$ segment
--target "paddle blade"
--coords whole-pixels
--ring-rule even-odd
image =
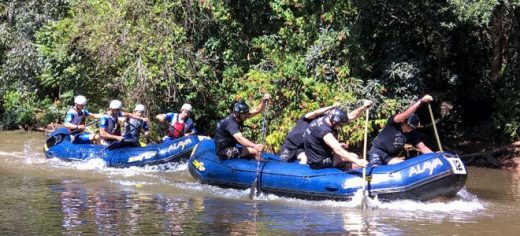
[[[364,195],[362,198],[361,205],[362,209],[364,210],[368,209],[368,196]]]
[[[254,180],[252,185],[250,189],[249,199],[254,199],[255,193],[258,194],[257,191],[258,193],[257,188],[258,184],[256,183],[258,183],[258,179],[256,177],[255,180]]]

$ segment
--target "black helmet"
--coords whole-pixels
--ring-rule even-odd
[[[249,107],[246,103],[242,101],[238,101],[233,105],[233,109],[231,110],[235,113],[240,114],[245,114],[249,113]]]
[[[341,125],[347,122],[348,122],[348,117],[346,113],[341,109],[339,108],[337,108],[329,112],[329,118],[331,122],[332,123]]]
[[[419,126],[420,122],[419,117],[414,114],[411,115],[411,116],[407,118],[406,123],[407,124],[414,129],[415,129]]]

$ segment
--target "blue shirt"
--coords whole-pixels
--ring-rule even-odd
[[[65,119],[65,123],[70,123],[74,125],[78,125],[83,123],[85,117],[89,116],[91,114],[85,109],[81,110],[83,111],[78,112],[73,108],[72,108],[67,111]]]
[[[119,130],[118,117],[122,117],[122,113],[118,113],[120,114],[111,115],[105,114],[100,118],[99,123],[99,128],[102,129],[103,129],[110,134],[120,133],[118,132]]]

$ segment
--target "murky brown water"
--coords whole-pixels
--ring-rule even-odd
[[[248,191],[218,188],[199,184],[192,179],[185,164],[166,166],[162,168],[136,168],[122,169],[106,168],[100,160],[94,160],[84,163],[67,163],[56,160],[46,160],[42,151],[43,133],[0,132],[0,235],[50,235],[63,234],[67,235],[90,234],[118,235],[139,234],[187,234],[191,235],[212,234],[261,235],[284,234],[346,234],[407,235],[489,235],[494,234],[517,235],[520,230],[520,225],[516,223],[520,217],[520,173],[502,170],[470,168],[467,186],[456,198],[438,200],[424,203],[409,201],[399,201],[387,203],[374,202],[370,203],[375,209],[364,211],[358,207],[360,201],[345,202],[325,201],[317,202],[283,198],[268,194],[255,201],[248,200]]]

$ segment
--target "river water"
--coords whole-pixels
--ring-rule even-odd
[[[348,202],[324,201],[310,201],[279,197],[272,195],[262,195],[256,200],[248,200],[249,190],[225,189],[196,183],[188,172],[186,164],[172,164],[159,167],[115,169],[105,167],[102,161],[95,159],[82,163],[68,163],[53,159],[47,160],[42,151],[44,135],[40,133],[0,132],[0,235],[73,235],[84,234],[123,235],[146,234],[177,235],[181,234],[196,235],[213,234],[234,235],[313,235],[317,234],[366,235],[490,235],[494,234],[517,235],[520,230],[520,226],[517,222],[520,217],[520,173],[504,170],[469,168],[466,187],[454,199],[439,199],[428,202],[398,201],[383,203],[375,201],[369,202],[370,210],[360,209],[360,197]]]

